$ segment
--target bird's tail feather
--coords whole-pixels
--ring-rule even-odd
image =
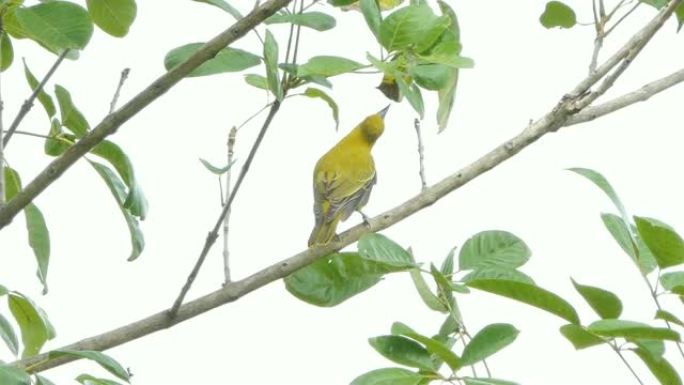
[[[330,242],[335,238],[337,226],[340,220],[340,215],[338,214],[330,221],[317,224],[312,231],[308,243],[309,246],[318,245],[322,245],[326,244]]]

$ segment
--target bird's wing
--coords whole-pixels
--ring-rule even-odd
[[[376,181],[376,175],[374,167],[370,167],[365,170],[358,170],[352,175],[344,175],[340,172],[323,172],[317,180],[314,186],[315,196],[314,211],[317,223],[330,221],[336,214],[341,213],[341,219],[345,220],[356,210],[362,208],[367,202],[372,188]]]

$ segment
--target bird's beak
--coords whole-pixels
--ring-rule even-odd
[[[385,116],[391,105],[387,105],[387,106],[378,112],[378,116],[379,115],[384,119]]]

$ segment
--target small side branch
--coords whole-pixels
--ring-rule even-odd
[[[229,208],[223,222],[223,251],[224,273],[224,285],[231,282],[230,258],[229,243],[229,222],[231,211]],[[235,139],[236,140],[237,129],[234,125],[229,132],[227,147],[227,164],[229,165],[233,164]],[[230,199],[231,191],[231,185],[232,167],[228,169],[226,174],[225,191],[225,198],[224,207]]]
[[[424,162],[424,148],[422,139],[421,130],[420,120],[416,118],[414,121],[414,127],[416,131],[418,144],[417,148],[419,156],[419,174],[421,181],[421,189],[424,190],[427,188],[427,184],[425,175]]]
[[[124,68],[126,69],[122,70],[118,84],[110,105],[109,114],[113,113],[116,107],[117,102],[119,98],[121,90],[130,73],[130,68]]]
[[[49,70],[29,97],[22,105],[17,115],[11,124],[6,134],[3,139],[3,145],[6,146],[23,119],[31,109],[35,100],[43,90],[46,84],[70,51],[66,49],[57,59],[53,65]]]
[[[4,131],[3,118],[4,102],[0,93],[0,207],[5,204],[5,199],[4,166],[5,162],[4,145]],[[3,37],[4,31],[0,29],[0,39]],[[0,64],[2,61],[2,53],[0,50]]]

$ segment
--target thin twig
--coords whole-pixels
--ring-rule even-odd
[[[602,17],[599,17],[596,9],[597,5],[597,0],[593,0],[593,4],[592,6],[594,21],[596,35],[594,41],[594,46],[589,67],[589,75],[596,71],[598,61],[599,53],[603,45],[604,33],[604,24],[606,20]]]
[[[649,292],[656,306],[657,310],[661,311],[663,310],[659,299],[656,293],[656,290],[648,279],[646,275],[642,273],[642,276],[647,286],[648,286]],[[684,350],[682,347],[681,342],[677,341],[673,341],[678,350],[682,358],[684,359]],[[672,330],[673,329],[669,321],[663,319],[668,329]]]
[[[3,145],[7,146],[9,141],[25,116],[31,109],[35,100],[43,90],[46,84],[70,51],[66,50],[59,55],[55,62],[37,86],[29,97],[22,105],[17,115],[8,129],[8,131],[3,140]]]
[[[57,139],[57,138],[49,136],[49,135],[38,134],[36,133],[18,130],[15,130],[14,133],[18,135],[22,135],[29,136],[46,139]],[[8,131],[4,131],[5,133]],[[1,136],[1,132],[0,134]]]
[[[606,36],[609,34],[619,25],[630,15],[641,5],[642,1],[638,1],[632,8],[618,19],[606,32],[605,35]]]
[[[229,222],[231,211],[230,208],[226,214],[223,223],[223,251],[224,273],[224,284],[231,282],[230,260],[229,241]],[[234,149],[237,131],[236,127],[234,125],[229,132],[227,144],[227,164],[230,165],[233,163]],[[231,191],[231,186],[232,166],[226,171],[225,192],[226,202],[230,199]]]
[[[4,102],[0,93],[0,208],[4,205],[6,196],[5,191],[4,174],[5,164],[4,137],[3,114],[4,106]],[[4,30],[0,29],[0,40],[3,38]],[[2,63],[2,50],[0,50],[0,63]]]
[[[117,87],[110,105],[109,114],[113,113],[116,107],[116,105],[120,95],[120,92],[125,82],[128,77],[130,72],[130,68],[125,68],[121,73],[119,81]]]
[[[262,140],[275,115],[278,111],[280,107],[280,102],[274,101],[270,110],[245,162],[237,179],[236,183],[213,228],[208,234],[204,245],[197,260],[180,293],[176,299],[168,313],[169,317],[173,319],[178,315],[178,311],[184,299],[197,276],[202,265],[209,251],[218,237],[218,233],[221,226],[244,179],[247,173]]]
[[[644,384],[631,365],[626,359],[623,355],[621,351],[613,344],[609,343],[608,345],[610,346],[619,357],[624,364],[629,370],[634,377],[640,385],[644,385]]]
[[[424,149],[422,140],[421,131],[420,121],[417,117],[414,120],[414,127],[417,135],[419,160],[419,174],[421,182],[421,189],[425,190],[427,186],[424,167]]]

